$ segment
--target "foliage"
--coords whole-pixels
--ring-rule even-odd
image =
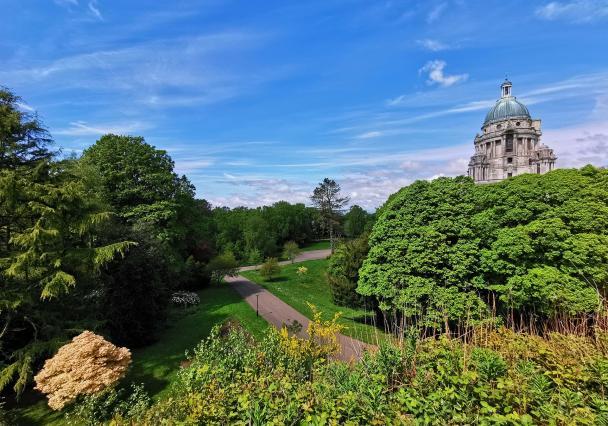
[[[333,179],[325,178],[314,190],[311,199],[312,203],[318,210],[320,216],[329,230],[330,243],[332,252],[333,253],[335,242],[334,230],[339,223],[339,215],[341,210],[349,201],[349,197],[344,197],[340,195],[341,187]]]
[[[274,277],[278,275],[281,271],[281,268],[276,258],[269,258],[259,267],[259,273],[266,281],[270,281]]]
[[[569,335],[555,335],[546,339],[506,330],[477,330],[471,344],[445,338],[420,340],[413,336],[408,337],[403,346],[381,345],[377,351],[366,354],[360,362],[352,364],[332,361],[325,353],[307,349],[311,342],[271,329],[262,341],[256,342],[239,328],[217,329],[195,350],[191,365],[181,371],[170,393],[151,407],[143,417],[143,423],[232,424],[463,424],[602,424],[608,412],[608,405],[595,376],[589,375],[590,367],[607,356],[592,340]],[[117,423],[129,424],[129,417],[123,416]],[[581,362],[571,363],[577,356]]]
[[[211,260],[207,266],[207,269],[211,277],[213,282],[217,284],[221,283],[225,276],[235,276],[238,272],[238,264],[234,256],[230,251],[225,253],[217,256]]]
[[[144,346],[154,341],[158,331],[164,326],[169,300],[169,285],[171,277],[168,273],[164,252],[158,241],[140,232],[133,232],[124,227],[118,227],[124,234],[140,242],[138,246],[131,249],[123,259],[113,261],[104,267],[100,278],[101,286],[98,306],[98,318],[104,323],[104,328],[115,343],[133,348]]]
[[[0,291],[0,337],[2,341],[2,351],[0,355],[0,390],[12,385],[17,396],[24,391],[41,359],[52,353],[76,331],[95,326],[96,319],[89,299],[83,299],[95,284],[101,268],[116,258],[124,255],[135,245],[121,237],[105,238],[105,232],[112,215],[100,197],[96,176],[89,167],[71,159],[56,162],[48,148],[51,138],[35,116],[18,111],[18,97],[5,90],[0,90],[0,279],[3,285]]]
[[[369,251],[367,234],[356,239],[344,242],[338,245],[335,251],[329,260],[327,271],[327,280],[331,289],[332,297],[333,302],[337,305],[355,307],[372,306],[371,300],[357,293],[356,289],[359,277],[359,271]]]
[[[344,216],[344,231],[346,236],[350,238],[356,238],[360,236],[366,231],[370,231],[373,224],[374,216],[366,212],[364,209],[357,205],[353,205]]]
[[[283,249],[283,256],[289,260],[293,263],[298,255],[299,255],[301,251],[297,243],[293,241],[289,241],[284,244]]]
[[[174,292],[171,296],[171,302],[176,305],[184,307],[198,305],[200,302],[200,298],[197,293],[180,291],[178,292]]]
[[[358,290],[362,294],[376,297],[385,312],[397,312],[408,318],[417,318],[429,327],[449,327],[450,323],[466,320],[470,322],[485,317],[490,309],[510,323],[521,317],[533,327],[538,320],[550,320],[561,315],[575,316],[597,312],[600,307],[600,297],[606,294],[608,282],[605,266],[608,260],[608,171],[588,166],[579,170],[563,169],[542,175],[523,175],[491,185],[476,185],[468,178],[440,178],[430,182],[418,181],[393,195],[382,210],[370,236],[370,253],[362,267]]]
[[[289,241],[293,241],[301,245],[320,237],[322,232],[318,227],[319,222],[317,211],[302,204],[291,204],[284,201],[280,201],[272,205],[251,209],[240,207],[232,209],[224,208],[213,208],[213,221],[216,232],[216,247],[219,252],[231,251],[239,261],[243,261],[252,264],[257,264],[267,257],[273,257],[279,254],[277,249]]]
[[[305,266],[301,266],[297,268],[296,273],[299,278],[299,279],[303,279],[307,276],[308,272],[308,268]]]
[[[49,149],[52,140],[48,132],[35,114],[22,111],[19,106],[22,99],[7,89],[0,86],[0,170],[13,170],[32,167],[42,162],[51,160],[53,154]]]
[[[114,418],[119,417],[127,417],[133,421],[138,421],[144,415],[151,404],[151,399],[144,389],[144,385],[131,385],[130,392],[125,388],[119,388],[111,386],[97,393],[80,397],[77,401],[66,414],[67,425],[84,426],[95,426],[110,421]]]
[[[71,343],[62,346],[54,357],[46,361],[42,370],[35,376],[36,388],[47,395],[49,407],[57,411],[80,395],[96,393],[113,384],[123,377],[131,361],[131,352],[126,348],[118,348],[101,337],[89,331],[85,331],[73,339]]]

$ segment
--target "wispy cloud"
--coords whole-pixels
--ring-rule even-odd
[[[83,121],[70,122],[68,127],[62,129],[54,130],[52,133],[56,135],[69,136],[99,136],[110,133],[117,134],[130,134],[151,128],[150,124],[138,121],[126,123],[102,124],[89,124]]]
[[[584,23],[606,18],[608,18],[608,0],[575,0],[573,1],[556,1],[550,2],[536,9],[536,15],[540,18],[548,20],[565,20],[577,23]]]
[[[428,14],[426,19],[428,23],[432,23],[439,19],[446,9],[448,5],[447,2],[443,2],[436,5],[432,8]]]
[[[447,64],[445,61],[439,60],[434,60],[426,63],[419,71],[421,73],[427,73],[428,77],[427,84],[432,85],[437,84],[443,87],[448,87],[467,80],[468,78],[468,74],[462,74],[448,75],[443,72]]]
[[[79,5],[78,0],[54,0],[54,3],[60,6],[65,7],[73,6],[77,6]]]
[[[356,138],[359,139],[365,139],[376,138],[382,136],[382,132],[378,131],[370,131],[357,135]]]
[[[105,20],[104,19],[98,6],[97,1],[98,0],[90,0],[88,4],[88,8],[91,14],[97,19],[101,21]]]
[[[35,109],[25,103],[21,102],[17,102],[16,105],[22,110],[28,112],[34,112],[35,110]]]
[[[434,39],[430,39],[426,38],[428,39],[417,40],[417,44],[423,48],[431,51],[436,52],[450,49],[451,47],[450,45]]]

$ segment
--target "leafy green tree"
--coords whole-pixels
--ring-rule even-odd
[[[267,281],[269,281],[279,274],[280,274],[281,268],[276,258],[268,258],[260,267],[259,272],[262,277]]]
[[[231,252],[227,252],[213,258],[208,264],[207,267],[208,272],[212,278],[212,282],[216,284],[220,284],[225,276],[235,276],[238,272],[238,264],[234,256]]]
[[[484,316],[487,310],[496,308],[498,314],[514,322],[513,310],[532,321],[547,320],[560,315],[580,315],[596,312],[608,288],[605,265],[608,260],[608,171],[587,166],[580,170],[562,169],[543,175],[523,175],[491,185],[476,185],[468,178],[441,178],[431,182],[419,181],[394,194],[380,210],[379,217],[370,236],[370,253],[361,270],[358,291],[363,294],[376,297],[384,311],[426,318],[432,326]]]
[[[301,252],[301,251],[297,243],[293,241],[289,241],[284,244],[283,249],[283,256],[289,260],[290,260],[292,264],[293,264],[296,258]]]
[[[363,234],[367,227],[371,219],[371,215],[358,205],[353,205],[349,210],[344,216],[344,230],[347,237],[352,238],[356,238]]]
[[[333,254],[335,243],[335,229],[339,222],[339,215],[342,209],[349,201],[349,197],[344,197],[340,195],[341,188],[333,179],[325,178],[314,190],[311,199],[312,203],[318,210],[329,231],[331,250]]]
[[[358,238],[338,244],[334,253],[329,259],[327,270],[327,278],[332,294],[332,298],[334,303],[341,306],[354,307],[368,306],[368,308],[372,308],[372,299],[364,297],[356,292],[357,285],[359,278],[359,271],[366,257],[369,250],[367,235],[363,235]]]
[[[123,219],[130,223],[141,221],[154,224],[165,225],[175,219],[178,203],[183,195],[193,199],[194,189],[184,175],[180,177],[173,171],[174,163],[166,151],[158,150],[146,143],[143,137],[123,136],[109,134],[102,137],[93,145],[84,151],[82,160],[99,169],[102,180],[104,197]]]

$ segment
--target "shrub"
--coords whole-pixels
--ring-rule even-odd
[[[94,394],[115,383],[124,376],[131,361],[131,352],[126,348],[120,348],[115,346],[99,336],[89,331],[86,331],[73,338],[72,342],[62,346],[54,357],[46,361],[42,370],[34,377],[36,384],[35,388],[46,394],[48,398],[48,404],[53,410],[58,410],[81,395]]]
[[[284,244],[283,251],[283,256],[287,259],[291,261],[293,264],[295,260],[298,255],[299,255],[301,251],[297,243],[293,241],[289,241]]]
[[[281,272],[281,268],[276,258],[268,258],[261,266],[259,270],[260,275],[267,281],[271,280]]]
[[[296,273],[298,277],[299,280],[302,280],[307,276],[308,272],[308,268],[304,266],[301,266],[297,268]]]
[[[174,292],[171,296],[171,302],[176,305],[184,307],[198,305],[200,302],[200,298],[197,293],[180,291],[178,292]]]

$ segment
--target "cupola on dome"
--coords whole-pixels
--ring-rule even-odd
[[[510,81],[506,80],[501,86],[502,92],[502,96],[490,110],[487,114],[483,125],[512,118],[530,119],[531,117],[529,111],[526,106],[517,100],[511,93],[512,85]]]

